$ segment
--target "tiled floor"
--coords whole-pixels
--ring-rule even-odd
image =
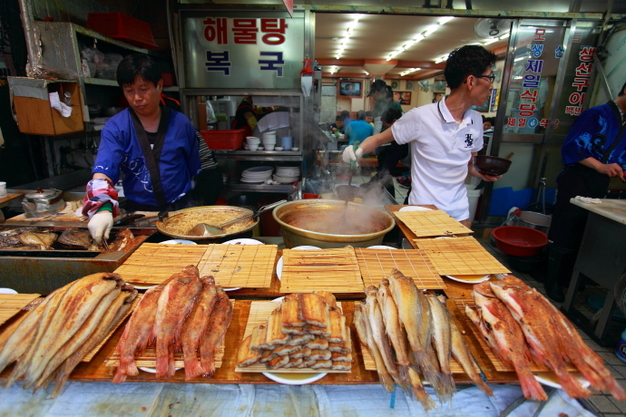
[[[615,352],[615,347],[601,347],[588,336],[585,332],[579,331],[582,337],[588,345],[592,347],[604,360],[608,368],[616,378],[625,390],[626,388],[626,364],[616,357]],[[594,412],[599,416],[626,416],[626,401],[618,401],[608,394],[600,393],[592,396],[585,404],[586,408]],[[476,236],[486,249],[505,265],[512,270],[514,275],[522,279],[527,283],[536,288],[545,295],[545,290],[543,284],[539,282],[529,273],[516,270],[509,260],[509,257],[491,245],[489,239]],[[582,303],[576,305],[586,315],[590,317],[594,312],[587,305],[584,301],[586,295],[592,293],[602,293],[601,289],[592,285],[587,285],[584,294],[580,292],[578,298]],[[402,204],[406,195],[408,190],[400,186],[394,178],[394,183],[397,203]],[[370,175],[361,175],[353,177],[353,183],[356,184],[369,181]],[[559,308],[561,303],[555,303]],[[532,274],[536,276],[539,274]]]

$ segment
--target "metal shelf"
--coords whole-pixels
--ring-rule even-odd
[[[255,184],[233,183],[227,183],[226,186],[228,190],[235,192],[249,192],[272,193],[283,193],[287,194],[292,192],[294,187],[293,184],[268,185],[266,184]]]
[[[268,161],[275,162],[302,162],[302,156],[301,152],[289,151],[257,151],[235,150],[213,150],[217,158],[225,158],[237,161]]]

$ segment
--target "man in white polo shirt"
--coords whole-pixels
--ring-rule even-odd
[[[354,161],[383,144],[395,140],[398,144],[411,143],[412,152],[410,204],[434,205],[465,225],[470,228],[469,207],[466,189],[464,182],[467,174],[481,178],[488,182],[497,181],[501,176],[482,175],[473,167],[472,158],[483,146],[483,124],[481,114],[469,108],[473,105],[482,106],[489,97],[494,77],[491,69],[496,60],[496,55],[481,46],[467,45],[451,52],[446,63],[444,74],[451,93],[440,101],[413,109],[403,115],[390,129],[370,137],[361,143],[356,151],[351,147],[346,148],[342,156],[345,162]]]

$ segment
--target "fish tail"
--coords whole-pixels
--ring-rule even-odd
[[[564,390],[570,397],[575,398],[587,398],[591,395],[590,391],[583,387],[573,375],[563,368],[564,369],[554,369],[554,373],[555,372]]]
[[[532,373],[528,371],[524,372],[517,372],[521,387],[525,398],[530,399],[537,401],[547,401],[548,397],[540,383],[537,381]]]
[[[619,383],[615,380],[615,379],[611,374],[611,377],[607,379],[606,383],[607,389],[613,396],[613,397],[619,401],[621,401],[626,400],[626,393]]]
[[[390,374],[386,373],[380,373],[379,371],[379,381],[388,393],[394,392],[393,391],[395,384],[395,383],[393,379]]]
[[[169,344],[162,338],[157,339],[156,348],[156,378],[162,378],[167,376],[170,370],[169,357]]]
[[[174,352],[175,348],[173,344],[169,344],[171,345],[168,345],[168,370],[167,377],[170,377],[174,375],[176,371],[176,369],[174,357]]]
[[[215,368],[214,355],[212,351],[210,351],[203,354],[201,363],[202,371],[203,369],[202,375],[207,376],[205,377],[210,377],[214,374],[216,369]]]
[[[204,371],[200,363],[195,354],[185,355],[184,361],[185,365],[185,380],[188,381],[203,374]]]
[[[411,382],[412,391],[414,395],[418,400],[426,411],[437,408],[435,403],[431,397],[426,391],[421,380],[420,376],[416,370],[409,366],[408,371],[408,375]]]
[[[7,379],[6,383],[4,384],[5,388],[9,388],[15,381],[24,375],[27,369],[26,369],[28,365],[24,363],[25,361],[18,359],[14,368],[12,372]]]
[[[406,393],[410,395],[411,391],[411,383],[409,375],[409,365],[398,365],[398,372],[397,383]]]

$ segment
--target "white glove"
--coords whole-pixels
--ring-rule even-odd
[[[113,216],[111,212],[106,210],[95,213],[88,224],[88,228],[92,237],[98,245],[101,243],[103,238],[108,240],[111,229],[113,225]]]
[[[345,163],[350,163],[354,161],[356,161],[362,157],[363,153],[363,149],[359,147],[358,147],[356,151],[355,151],[353,146],[351,145],[347,147],[346,147],[343,152],[342,154],[342,158]]]

